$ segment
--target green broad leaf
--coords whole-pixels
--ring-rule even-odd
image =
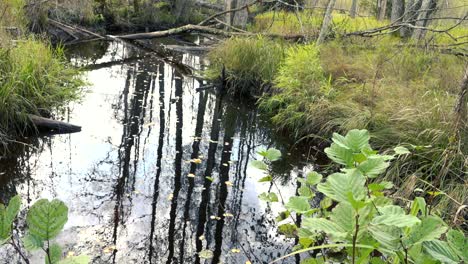
[[[408,256],[410,260],[414,261],[415,264],[435,264],[440,263],[429,255],[423,251],[423,248],[422,243],[411,246],[408,250]],[[399,258],[404,261],[405,258],[402,254],[402,258]]]
[[[353,208],[350,204],[346,203],[339,203],[332,211],[330,215],[330,221],[331,221],[339,226],[343,230],[349,234],[351,234],[353,231],[355,227],[355,216]]]
[[[275,193],[269,192],[271,193],[264,192],[266,193],[262,193],[258,196],[260,200],[267,202],[277,202],[279,201],[278,197]]]
[[[299,195],[302,196],[309,198],[309,199],[314,196],[314,194],[310,188],[308,186],[302,185],[298,190]]]
[[[348,147],[351,149],[355,152],[359,152],[362,151],[360,150],[370,145],[369,144],[370,136],[368,131],[367,130],[363,130],[353,129],[348,132],[345,137],[346,145]]]
[[[90,257],[86,255],[81,255],[79,256],[74,256],[68,257],[59,261],[57,264],[89,264],[91,261]]]
[[[27,225],[29,229],[30,234],[44,241],[49,240],[57,236],[63,228],[68,219],[68,208],[62,201],[55,199],[51,201],[44,199],[40,199],[32,205],[29,211],[26,219]]]
[[[311,205],[310,207],[309,201],[307,197],[297,196],[293,197],[291,197],[288,202],[285,206],[289,211],[292,211],[300,214],[307,213],[310,209],[311,211]]]
[[[353,155],[354,155],[353,151],[344,147],[340,146],[336,144],[332,144],[332,145],[324,150],[324,151],[331,160],[339,164],[349,167],[353,167],[354,160]]]
[[[368,185],[369,190],[372,191],[381,191],[386,189],[390,189],[393,188],[393,183],[385,181],[386,182],[376,183],[372,183]]]
[[[323,176],[320,174],[314,171],[310,172],[306,175],[306,182],[307,184],[312,186],[318,184],[322,180]]]
[[[318,184],[317,187],[318,190],[328,197],[336,201],[341,202],[349,203],[348,199],[348,193],[352,193],[355,200],[361,200],[365,197],[366,193],[365,184],[366,180],[362,173],[356,169],[352,169],[348,170],[345,170],[345,173],[336,173],[329,175],[325,183]]]
[[[11,230],[13,222],[19,212],[21,204],[21,200],[20,196],[16,195],[10,199],[8,206],[6,207],[2,204],[0,204],[0,241],[6,242],[10,238],[11,234]]]
[[[315,239],[316,237],[316,233],[303,227],[297,229],[297,234],[299,238],[306,238]]]
[[[368,147],[370,138],[369,133],[367,130],[363,130],[353,129],[348,132],[345,137],[342,136],[336,133],[334,133],[332,139],[334,143],[342,147],[347,148],[353,151],[354,152],[361,152],[361,149]]]
[[[364,208],[367,204],[366,202],[362,201],[361,201],[354,199],[353,195],[350,191],[348,194],[348,200],[351,205],[354,209],[354,210],[358,211],[359,209]]]
[[[299,238],[299,244],[303,247],[301,248],[306,248],[312,245],[315,241],[315,240],[308,237],[301,237],[303,238]]]
[[[451,264],[455,264],[459,263],[460,259],[459,258],[455,251],[450,247],[448,243],[443,241],[437,240],[433,240],[431,241],[427,241],[423,242],[423,247],[426,252],[434,258],[442,262],[443,263]]]
[[[31,251],[37,250],[42,248],[44,244],[43,245],[43,241],[39,238],[35,237],[35,236],[28,233],[28,234],[21,238],[24,246],[26,250]]]
[[[257,160],[255,160],[250,163],[252,167],[262,170],[266,171],[268,168],[268,167],[263,161]]]
[[[365,161],[366,159],[367,161],[367,156],[365,154],[361,153],[358,153],[353,155],[353,160],[358,163],[361,163]]]
[[[262,153],[265,155],[260,154],[270,161],[276,161],[280,159],[282,155],[280,151],[274,148],[271,148]]]
[[[400,227],[410,227],[421,222],[418,218],[412,215],[406,215],[404,211],[401,207],[393,205],[387,205],[378,209],[381,214],[372,219],[372,225],[383,225]]]
[[[48,248],[48,252],[49,254],[45,256],[45,264],[56,264],[61,260],[62,256],[62,251],[61,247],[57,244],[53,244]],[[49,256],[51,257],[48,257]]]
[[[424,216],[427,214],[426,211],[426,203],[423,197],[416,197],[412,203],[410,214],[416,216],[418,215],[418,212],[421,212],[421,215]]]
[[[6,209],[6,219],[7,221],[12,223],[16,217],[20,210],[21,204],[21,199],[19,195],[16,195],[10,199],[8,206]]]
[[[329,235],[333,236],[336,239],[340,240],[346,238],[347,234],[346,230],[345,230],[337,224],[329,220],[321,218],[304,218],[302,224],[302,228],[304,228],[312,232],[324,232]]]
[[[444,222],[441,218],[434,216],[429,216],[421,219],[421,223],[414,225],[411,229],[407,237],[404,241],[407,246],[411,246],[420,243],[440,238],[441,235],[446,232],[447,228],[446,224]]]
[[[322,209],[326,209],[330,207],[331,205],[332,207],[333,201],[333,200],[328,197],[326,197],[320,201],[320,206]]]
[[[267,175],[269,176],[266,176],[260,179],[258,182],[271,182],[273,180],[271,175]]]
[[[375,155],[377,156],[372,156],[370,157],[365,161],[360,164],[359,164],[357,168],[366,176],[370,178],[374,178],[383,173],[388,168],[389,164],[389,163],[385,161],[382,157]]]
[[[465,263],[468,263],[468,240],[462,232],[452,229],[446,234],[448,244],[457,254]]]
[[[203,250],[198,253],[198,254],[201,259],[209,259],[213,258],[214,254],[213,251],[209,250]]]
[[[398,146],[394,148],[394,151],[396,155],[403,155],[410,154],[410,152],[407,148],[400,146]]]
[[[286,219],[290,216],[290,212],[286,210],[287,211],[284,211],[280,212],[278,216],[275,219],[276,222],[280,222]]]
[[[393,226],[377,225],[379,226],[369,225],[367,228],[371,235],[380,245],[379,247],[385,248],[385,249],[393,251],[396,251],[400,249],[400,237],[402,233],[401,232],[400,228],[398,228]]]
[[[283,224],[278,226],[278,231],[282,234],[289,238],[294,238],[297,229],[296,225],[287,223],[288,224]]]

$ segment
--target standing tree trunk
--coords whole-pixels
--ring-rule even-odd
[[[406,4],[404,18],[403,17],[403,22],[404,22],[414,25],[413,19],[414,21],[417,17],[418,11],[421,6],[422,2],[422,0],[409,0]],[[408,27],[403,27],[400,31],[401,36],[404,37],[410,37],[413,31],[413,29]]]
[[[316,44],[319,45],[323,42],[328,34],[329,28],[332,21],[332,12],[334,8],[336,1],[337,0],[329,0],[326,11],[324,17],[321,29]]]
[[[381,0],[380,3],[379,13],[378,16],[378,20],[382,20],[385,19],[387,10],[387,0]]]
[[[352,0],[352,3],[350,11],[350,16],[353,18],[355,18],[357,14],[358,0]]]
[[[402,17],[404,13],[404,0],[392,0],[391,20],[391,23],[394,23],[402,21]]]
[[[226,14],[226,23],[231,26],[237,26],[235,27],[245,28],[247,24],[248,20],[249,12],[248,14],[248,9],[244,9]],[[252,1],[246,0],[226,0],[225,3],[225,10],[234,9],[241,7],[251,2]]]
[[[434,12],[437,6],[437,4],[436,0],[423,0],[420,9],[416,18],[415,26],[422,27],[426,27],[430,22],[430,18],[431,16]],[[413,33],[413,38],[418,39],[418,40],[424,38],[425,35],[427,31],[423,29],[415,29]]]

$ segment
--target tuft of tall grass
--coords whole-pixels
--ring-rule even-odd
[[[6,49],[0,49],[0,141],[4,143],[8,135],[13,136],[17,133],[21,133],[25,126],[27,119],[27,114],[37,114],[55,109],[78,97],[79,93],[79,87],[83,85],[83,81],[79,77],[79,71],[71,67],[66,63],[62,48],[52,48],[50,45],[31,37],[18,41],[16,45]]]
[[[211,64],[205,73],[208,78],[215,79],[219,77],[224,67],[226,78],[231,90],[241,94],[260,95],[262,92],[263,85],[272,83],[281,62],[285,55],[285,50],[288,44],[279,41],[275,41],[261,37],[254,37],[250,38],[231,38],[224,41],[208,54]]]

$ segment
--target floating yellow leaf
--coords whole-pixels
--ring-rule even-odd
[[[228,186],[233,186],[233,183],[229,181],[225,181],[225,184]]]
[[[173,199],[173,194],[171,194],[173,193],[169,194],[167,199],[170,201]]]
[[[196,159],[191,159],[190,162],[197,164],[199,164],[203,161],[202,160],[198,158]]]
[[[204,240],[205,238],[204,234],[203,236],[202,234],[199,238],[199,240]]]
[[[73,251],[69,251],[67,254],[68,257],[74,256],[75,254],[75,252]]]
[[[194,178],[195,176],[195,174],[191,173],[187,175],[187,177]]]
[[[229,213],[224,213],[223,216],[226,217],[233,217],[233,214]]]
[[[251,261],[247,260],[245,264],[252,264]]]
[[[230,252],[235,253],[239,253],[242,251],[240,249],[234,248],[230,250],[232,251]]]

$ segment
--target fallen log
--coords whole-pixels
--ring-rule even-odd
[[[260,35],[273,38],[279,38],[291,40],[299,40],[304,38],[305,36],[301,34],[286,35],[269,33],[261,33],[239,32],[232,32],[206,26],[202,26],[198,25],[189,24],[180,27],[174,28],[167,30],[150,32],[146,33],[142,33],[130,34],[126,35],[114,36],[117,38],[129,40],[147,39],[158,38],[166,37],[174,35],[187,33],[191,32],[206,33],[216,35],[220,35],[225,37],[240,36],[255,36]]]
[[[177,45],[165,45],[164,47],[167,49],[179,52],[196,53],[201,53],[206,52],[212,49],[214,47],[206,46],[195,46]]]
[[[55,134],[70,133],[80,132],[81,130],[81,126],[79,126],[68,123],[62,121],[54,120],[35,115],[30,114],[28,117],[31,123],[38,132],[45,133],[51,133]]]

